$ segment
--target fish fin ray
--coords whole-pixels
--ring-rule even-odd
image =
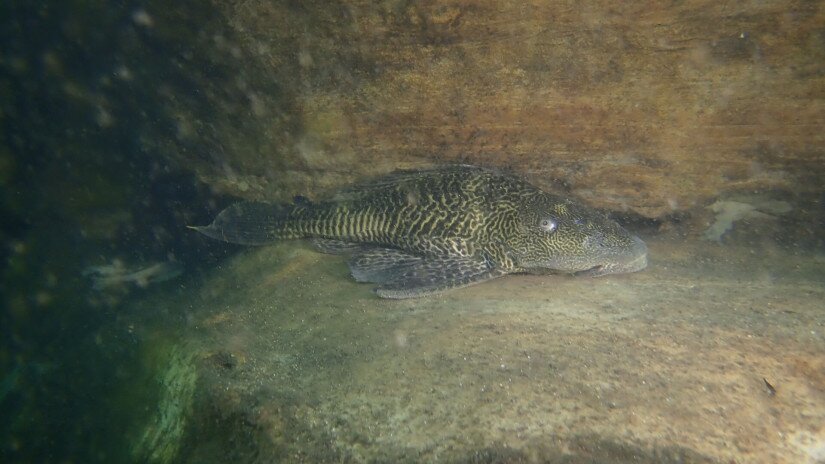
[[[385,283],[400,275],[408,272],[411,267],[421,262],[423,258],[405,252],[401,250],[389,248],[367,248],[352,256],[348,263],[352,276],[359,282]]]
[[[397,190],[406,184],[411,188],[417,187],[420,179],[430,179],[443,173],[449,174],[457,169],[468,170],[482,170],[482,168],[462,164],[457,165],[451,165],[439,166],[421,169],[405,170],[397,170],[376,178],[365,180],[345,189],[339,190],[333,198],[333,201],[351,201],[369,198],[387,191]]]
[[[427,258],[408,265],[388,279],[376,289],[376,293],[383,298],[399,299],[421,297],[490,280],[508,274],[504,270],[494,267],[490,261],[482,257],[447,257],[445,258]]]

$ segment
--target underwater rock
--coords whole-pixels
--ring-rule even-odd
[[[295,242],[249,250],[214,270],[202,285],[176,290],[171,300],[158,295],[125,313],[147,319],[158,307],[189,311],[186,326],[169,334],[180,351],[157,368],[161,396],[145,429],[140,456],[159,456],[153,462],[613,462],[670,463],[741,462],[767,464],[815,462],[825,438],[822,343],[822,264],[808,256],[753,252],[749,246],[710,247],[699,241],[652,240],[649,244],[656,252],[656,271],[598,282],[555,276],[508,277],[434,298],[401,301],[376,299],[348,279],[344,260],[322,256]],[[764,387],[767,378],[775,389],[773,395]]]
[[[230,30],[218,32],[207,50],[194,50],[233,70],[223,82],[193,66],[187,72],[204,103],[190,106],[186,100],[169,99],[167,110],[182,124],[181,143],[200,147],[166,151],[219,191],[251,200],[284,201],[297,193],[317,197],[366,176],[459,161],[489,167],[506,167],[528,176],[538,187],[552,190],[562,180],[568,193],[586,200],[590,206],[659,218],[699,207],[727,192],[749,189],[781,189],[801,195],[820,191],[825,103],[820,77],[825,71],[820,30],[825,11],[810,2],[796,1],[759,5],[691,0],[666,8],[652,8],[633,3],[597,2],[581,9],[560,4],[487,1],[459,4],[439,0],[425,3],[344,1],[291,3],[256,0],[216,2],[217,13]]]

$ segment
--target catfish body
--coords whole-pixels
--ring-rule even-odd
[[[451,166],[429,170],[400,172],[341,192],[329,200],[316,203],[304,201],[289,205],[244,202],[231,206],[220,213],[211,225],[194,229],[210,237],[234,243],[260,245],[283,239],[311,238],[322,251],[353,253],[348,265],[357,281],[378,283],[377,295],[389,298],[418,297],[480,282],[511,273],[572,273],[592,275],[639,271],[646,266],[647,248],[642,241],[602,214],[562,197],[544,192],[523,180],[502,172],[469,166]]]

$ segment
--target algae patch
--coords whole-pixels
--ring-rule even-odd
[[[144,427],[141,437],[132,449],[133,456],[140,462],[163,464],[173,462],[179,450],[182,437],[186,429],[187,421],[191,414],[195,388],[198,376],[195,363],[195,352],[182,345],[175,345],[170,350],[167,361],[162,371],[158,372],[157,379],[161,391],[156,410]]]

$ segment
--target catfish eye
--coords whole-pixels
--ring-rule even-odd
[[[541,229],[546,232],[553,232],[557,227],[557,222],[551,219],[543,219],[539,224]]]

